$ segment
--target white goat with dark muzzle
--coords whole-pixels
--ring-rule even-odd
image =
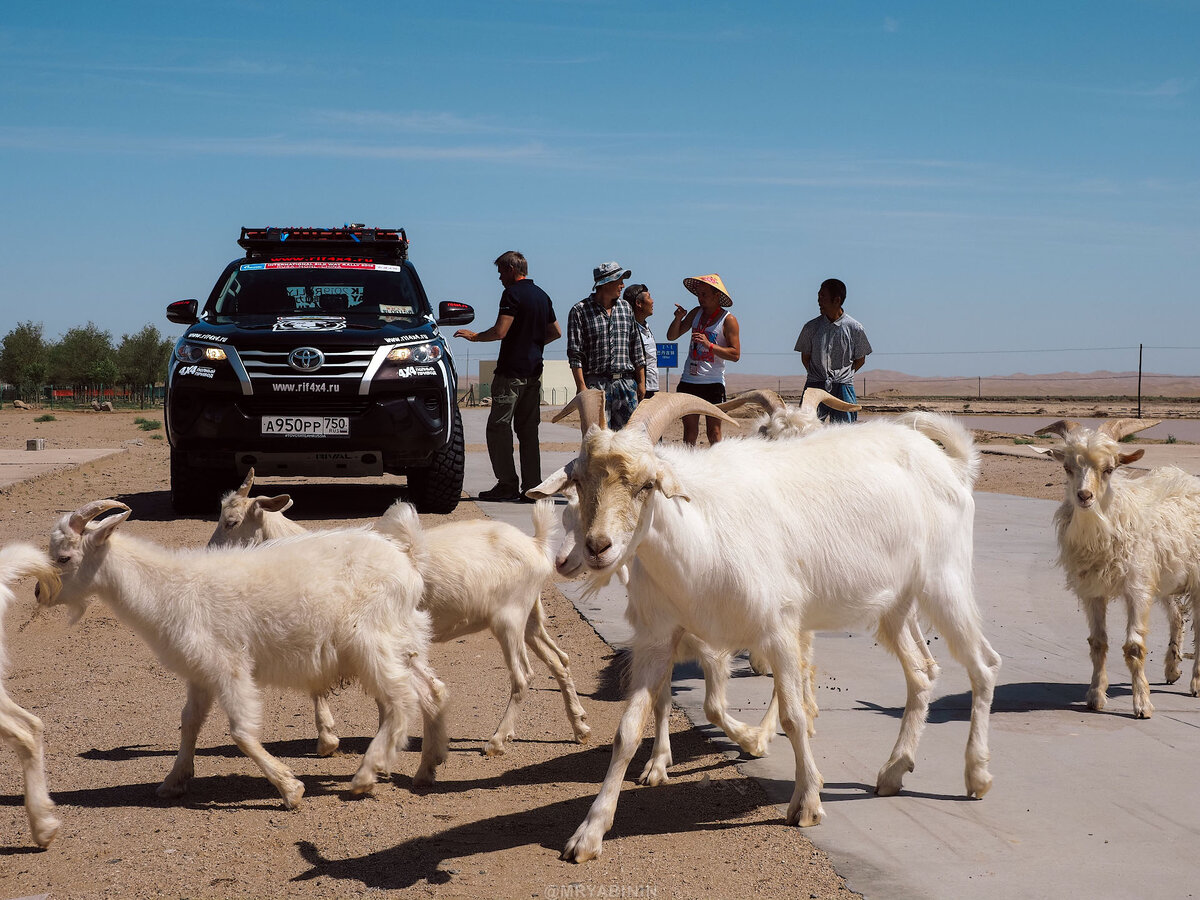
[[[52,843],[62,824],[54,814],[54,806],[47,789],[44,767],[43,724],[40,719],[14,702],[5,690],[3,684],[7,661],[3,630],[3,619],[8,605],[15,597],[11,585],[20,578],[37,576],[47,590],[54,583],[47,579],[46,555],[32,544],[12,544],[0,550],[0,738],[14,749],[21,761],[24,787],[24,803],[31,833],[35,843],[44,848]]]
[[[1123,653],[1130,672],[1134,717],[1149,718],[1154,712],[1144,668],[1150,609],[1156,600],[1162,604],[1171,628],[1165,667],[1165,679],[1169,684],[1179,679],[1183,625],[1180,598],[1190,599],[1196,650],[1189,692],[1200,697],[1200,528],[1200,480],[1175,467],[1158,467],[1135,479],[1119,469],[1143,457],[1144,449],[1124,452],[1119,440],[1157,423],[1131,419],[1106,420],[1096,431],[1069,420],[1060,420],[1035,432],[1039,435],[1054,434],[1064,439],[1061,447],[1037,449],[1062,463],[1067,474],[1066,497],[1055,514],[1060,564],[1087,617],[1093,673],[1086,700],[1088,708],[1102,710],[1106,704],[1107,606],[1112,599],[1121,598],[1126,606],[1127,624]]]
[[[540,593],[551,573],[554,524],[553,503],[538,503],[533,510],[534,535],[530,537],[511,524],[484,519],[455,521],[424,529],[410,504],[397,504],[374,527],[382,529],[408,549],[424,581],[421,608],[430,613],[433,643],[443,643],[487,629],[498,642],[510,676],[510,699],[498,727],[483,748],[486,755],[502,755],[515,733],[516,721],[532,676],[527,650],[531,650],[545,664],[557,682],[575,740],[584,744],[590,736],[587,714],[579,700],[569,666],[569,658],[548,634]],[[293,504],[289,495],[249,497],[255,475],[252,468],[240,488],[225,495],[210,546],[253,546],[276,537],[311,533],[282,514]],[[326,695],[320,694],[313,697],[318,733],[318,754],[329,755],[339,745]]]
[[[47,605],[68,604],[77,620],[92,597],[99,597],[152,648],[162,664],[187,679],[187,701],[182,714],[180,750],[172,770],[157,790],[160,797],[183,795],[193,774],[196,739],[215,699],[228,715],[232,739],[276,787],[289,810],[300,802],[305,786],[260,744],[260,683],[318,694],[346,680],[356,680],[379,707],[379,727],[349,787],[353,795],[371,792],[378,774],[390,772],[395,753],[406,744],[410,720],[419,713],[424,721],[421,761],[413,783],[429,785],[449,746],[444,724],[445,689],[428,665],[429,617],[418,609],[423,583],[407,552],[383,534],[370,528],[345,529],[280,539],[256,548],[173,550],[117,532],[131,510],[116,500],[99,500],[61,518],[51,535],[46,577],[58,581],[49,592],[39,589],[39,601]],[[122,513],[93,521],[112,509]]]
[[[880,642],[900,658],[909,691],[897,743],[878,776],[877,793],[896,794],[914,763],[916,745],[926,717],[933,685],[906,623],[915,607],[928,616],[969,674],[974,695],[965,766],[966,793],[980,798],[991,788],[987,750],[988,717],[1000,660],[983,635],[972,583],[973,482],[980,463],[968,432],[947,417],[916,413],[896,422],[876,420],[846,429],[830,428],[796,441],[727,440],[702,451],[656,444],[667,425],[680,416],[699,413],[729,420],[719,409],[690,395],[660,394],[639,405],[629,423],[616,433],[589,417],[579,457],[529,493],[546,497],[572,482],[579,495],[585,564],[602,580],[626,564],[630,568],[628,616],[635,632],[629,701],[614,742],[613,758],[598,797],[563,851],[563,858],[581,862],[598,856],[614,815],[623,776],[641,738],[647,716],[670,670],[672,654],[686,632],[719,649],[753,648],[768,660],[774,673],[782,723],[796,755],[796,783],[786,818],[788,824],[815,825],[821,820],[820,777],[811,754],[804,706],[803,661],[796,635],[872,622]]]

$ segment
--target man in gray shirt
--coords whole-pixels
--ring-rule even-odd
[[[873,352],[862,324],[845,313],[842,308],[846,297],[846,285],[838,279],[828,279],[821,284],[818,294],[818,304],[821,314],[804,325],[795,345],[795,351],[800,352],[807,371],[806,387],[818,387],[849,403],[855,403],[854,375],[865,363],[866,356]],[[818,410],[819,417],[833,421],[852,422],[857,420],[857,413],[833,411],[821,404]]]

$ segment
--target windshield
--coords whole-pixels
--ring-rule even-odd
[[[400,316],[421,317],[431,312],[404,266],[369,263],[268,262],[243,264],[234,270],[218,294],[213,307],[215,314],[223,316],[248,315],[358,315],[392,317]]]

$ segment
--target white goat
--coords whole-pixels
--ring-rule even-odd
[[[766,756],[778,723],[778,704],[775,692],[758,727],[751,727],[729,714],[726,695],[732,651],[714,649],[689,635],[685,635],[676,650],[672,662],[699,661],[705,681],[704,709],[708,721],[719,728],[745,752],[756,757]],[[578,496],[573,486],[568,483],[561,491],[568,501],[562,512],[564,535],[556,554],[555,569],[564,578],[574,578],[586,571],[584,558]],[[667,769],[673,764],[670,746],[670,683],[669,678],[662,686],[656,699],[654,749],[637,782],[644,784],[657,785],[668,780]],[[624,566],[618,576],[623,583],[628,583],[628,569]],[[803,648],[807,660],[808,645]]]
[[[556,678],[576,741],[586,743],[591,730],[570,673],[568,655],[558,647],[547,631],[539,592],[552,571],[554,516],[552,502],[538,503],[533,510],[534,538],[508,524],[489,520],[465,520],[423,529],[413,508],[399,503],[377,526],[409,546],[425,584],[421,607],[431,614],[433,643],[443,643],[487,628],[497,640],[510,674],[510,700],[498,727],[483,749],[487,755],[503,754],[507,742],[515,736],[515,723],[526,694],[531,673],[526,647],[532,650]],[[290,496],[249,497],[254,475],[252,468],[240,488],[226,494],[210,546],[233,544],[253,545],[279,536],[309,532],[282,514],[292,505]],[[332,753],[339,745],[325,695],[313,696],[320,754]]]
[[[1190,598],[1196,652],[1200,649],[1200,501],[1200,480],[1175,467],[1156,467],[1139,478],[1129,478],[1120,468],[1143,457],[1142,448],[1125,453],[1118,441],[1156,423],[1130,419],[1107,420],[1096,431],[1063,419],[1035,432],[1039,435],[1056,434],[1064,440],[1063,446],[1041,450],[1063,464],[1067,475],[1066,496],[1054,516],[1059,546],[1059,562],[1087,617],[1093,674],[1086,701],[1089,708],[1101,711],[1106,704],[1107,605],[1119,596],[1126,606],[1127,624],[1123,653],[1130,672],[1134,716],[1148,719],[1154,712],[1145,671],[1146,639],[1149,629],[1149,612],[1156,599],[1162,604],[1171,626],[1164,678],[1169,684],[1179,679],[1183,625],[1179,594]],[[1195,653],[1189,693],[1200,697],[1200,652]]]
[[[799,407],[787,405],[777,393],[766,388],[743,393],[717,406],[728,413],[749,403],[760,405],[765,412],[754,423],[757,436],[769,440],[781,440],[806,436],[828,425],[818,416],[818,408],[821,404],[842,412],[862,410],[860,404],[851,404],[817,387],[806,387]],[[910,619],[908,625],[914,639],[923,652],[927,673],[931,679],[936,679],[941,672],[929,649],[915,614]],[[806,657],[806,669],[808,676],[808,689],[805,700],[810,716],[818,715],[813,682],[815,672],[810,653]],[[753,653],[750,660],[752,667],[760,674],[766,674],[768,670]],[[812,635],[801,636],[811,644]],[[814,734],[810,721],[810,737]]]
[[[7,606],[15,597],[11,585],[18,579],[31,576],[45,577],[46,555],[36,547],[26,544],[12,544],[0,550],[0,737],[14,749],[21,761],[24,783],[24,803],[33,840],[41,847],[47,847],[58,833],[61,823],[53,813],[54,805],[48,793],[44,771],[43,724],[40,719],[15,703],[3,688],[3,680],[7,663],[3,633],[3,619]]]
[[[915,750],[927,713],[932,684],[906,623],[915,605],[934,622],[969,675],[974,696],[964,771],[967,794],[981,798],[990,788],[987,741],[989,711],[1000,660],[982,633],[972,585],[973,483],[980,461],[967,431],[946,417],[914,413],[897,422],[877,420],[846,429],[825,429],[798,441],[728,440],[702,451],[655,444],[669,422],[685,414],[727,415],[691,395],[661,394],[641,404],[625,428],[612,433],[591,417],[578,458],[529,493],[545,497],[572,482],[579,494],[586,564],[602,580],[622,565],[630,565],[629,616],[635,627],[630,698],[614,741],[613,757],[598,797],[562,853],[565,859],[581,861],[597,857],[614,816],[622,780],[679,641],[686,632],[719,649],[757,649],[772,664],[782,723],[796,754],[796,784],[786,817],[788,824],[815,825],[821,820],[820,777],[811,754],[803,700],[803,662],[796,635],[807,631],[845,628],[856,622],[873,622],[879,641],[900,658],[909,691],[897,743],[878,775],[877,793],[895,794],[914,765]]]
[[[180,752],[157,794],[170,798],[184,793],[193,774],[196,737],[215,699],[227,714],[234,743],[261,768],[291,809],[300,802],[305,786],[260,744],[260,683],[318,694],[347,679],[357,679],[379,707],[379,727],[349,787],[354,795],[372,791],[378,773],[390,772],[396,750],[406,743],[410,719],[419,710],[425,722],[421,761],[413,783],[429,785],[448,748],[443,712],[446,691],[427,663],[429,616],[418,608],[423,583],[408,554],[387,536],[368,528],[346,529],[280,539],[256,548],[173,550],[116,532],[131,510],[116,500],[99,500],[63,517],[51,534],[49,576],[61,579],[48,593],[39,589],[39,600],[47,605],[68,604],[77,620],[93,596],[100,598],[152,648],[162,663],[187,680],[187,701],[182,714]],[[116,509],[123,512],[93,523],[99,514]]]

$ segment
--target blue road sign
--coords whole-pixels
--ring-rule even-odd
[[[657,357],[657,363],[660,368],[674,368],[678,366],[678,353],[677,344],[673,343],[656,343]]]

